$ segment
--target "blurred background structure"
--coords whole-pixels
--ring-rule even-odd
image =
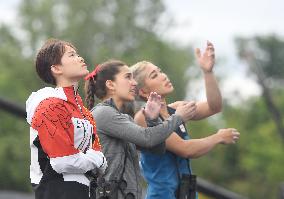
[[[169,100],[204,100],[204,90],[201,71],[195,62],[193,51],[196,47],[204,48],[207,39],[215,44],[217,61],[214,72],[218,76],[224,99],[223,112],[204,121],[187,123],[193,138],[204,137],[219,128],[236,127],[241,133],[240,141],[234,146],[219,146],[207,155],[193,161],[193,169],[196,174],[207,181],[248,198],[284,198],[284,155],[283,151],[284,133],[284,28],[282,24],[284,3],[280,0],[247,1],[243,0],[233,2],[222,0],[209,1],[163,0],[94,0],[79,1],[73,0],[10,0],[0,2],[0,198],[9,198],[7,190],[25,192],[22,198],[28,197],[27,193],[31,192],[29,173],[30,152],[29,147],[29,126],[23,119],[24,115],[19,109],[24,107],[25,101],[31,92],[45,86],[36,75],[33,62],[36,52],[45,40],[52,37],[70,41],[78,47],[78,51],[93,70],[94,65],[111,58],[121,59],[130,65],[141,60],[148,60],[160,66],[169,76],[175,86],[175,91]],[[207,199],[212,197],[200,193],[200,199]]]

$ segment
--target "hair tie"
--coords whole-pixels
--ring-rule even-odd
[[[94,70],[90,73],[83,79],[88,80],[91,78],[93,78],[98,74],[100,67],[100,65],[97,65]]]

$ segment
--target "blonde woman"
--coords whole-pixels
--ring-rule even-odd
[[[184,122],[166,139],[166,152],[163,154],[157,154],[150,150],[143,150],[141,153],[141,163],[144,176],[148,184],[147,195],[147,199],[161,198],[166,199],[172,199],[177,198],[178,188],[183,174],[191,175],[190,158],[197,158],[206,154],[219,144],[231,144],[236,142],[239,137],[239,132],[232,128],[218,130],[217,132],[207,137],[198,139],[190,139],[190,138]],[[182,101],[174,103],[171,107],[166,105],[166,98],[174,89],[173,85],[166,74],[162,72],[160,68],[152,63],[145,61],[139,62],[131,67],[134,77],[138,84],[137,86],[140,100],[145,100],[151,92],[156,92],[161,96],[161,100],[164,105],[160,111],[160,119],[165,120],[173,114],[176,108],[187,103],[195,113],[191,120],[199,120],[208,117],[221,111],[222,105],[222,100],[218,85],[213,72],[213,68],[215,60],[213,44],[209,42],[203,55],[199,49],[196,50],[197,59],[203,72],[205,82],[207,101],[201,102],[186,102]],[[139,110],[134,117],[136,123],[144,127],[147,127],[144,114]]]

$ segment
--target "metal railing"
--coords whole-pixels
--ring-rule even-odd
[[[197,177],[197,188],[199,192],[210,197],[212,197],[218,199],[247,199],[247,198],[238,194],[228,190],[222,187],[209,182],[199,177],[198,179]],[[0,109],[1,109],[23,119],[27,118],[26,117],[26,112],[24,107],[5,99],[1,98],[0,99]]]
[[[15,103],[14,103],[2,98],[0,98],[0,109],[1,109],[10,113],[14,115],[15,116],[22,118],[26,118],[26,113],[25,108]]]

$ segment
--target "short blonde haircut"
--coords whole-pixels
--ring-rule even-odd
[[[136,81],[138,83],[137,88],[139,89],[143,87],[144,86],[145,78],[145,69],[147,65],[152,64],[151,62],[147,61],[142,61],[138,62],[130,67],[131,72],[133,73],[133,77]]]
[[[152,64],[151,62],[147,61],[140,61],[130,67],[131,72],[133,73],[133,77],[137,83],[137,91],[140,89],[144,87],[145,83],[145,78],[146,76],[145,69],[147,65]],[[136,100],[135,101],[133,105],[134,105],[134,113],[135,113],[141,109],[141,107],[143,107],[145,103],[145,101],[147,101],[148,100],[142,97],[138,95],[140,94],[137,92]]]

